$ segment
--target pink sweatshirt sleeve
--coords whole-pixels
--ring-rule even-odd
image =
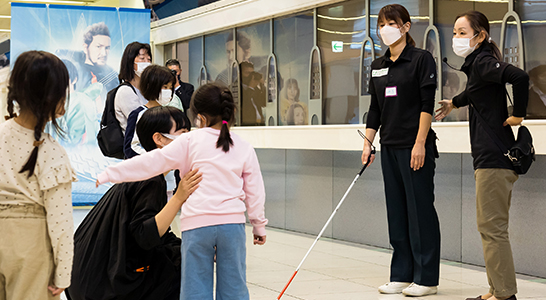
[[[245,202],[249,219],[253,227],[253,233],[260,236],[265,236],[266,234],[265,226],[267,225],[268,221],[265,217],[265,191],[264,184],[258,160],[254,149],[251,149],[248,160],[245,165],[243,172],[243,189],[246,195]]]
[[[187,160],[181,158],[186,157],[188,141],[184,136],[181,136],[162,149],[157,149],[132,158],[124,161],[114,166],[107,167],[105,171],[97,176],[100,185],[108,182],[116,183],[127,182],[133,182],[148,179],[168,171],[175,169],[182,169]]]

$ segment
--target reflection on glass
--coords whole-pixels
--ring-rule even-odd
[[[189,46],[189,55],[188,53],[189,61],[188,73],[189,75],[189,83],[192,84],[196,89],[200,84],[200,78],[201,68],[203,64],[203,60],[202,59],[203,55],[202,50],[203,52],[202,45],[202,38],[195,38],[188,41]]]
[[[452,46],[453,27],[456,16],[466,11],[475,10],[479,11],[485,14],[490,21],[490,31],[492,39],[496,42],[500,44],[500,35],[502,20],[508,9],[508,2],[464,2],[445,0],[437,0],[436,5],[436,13],[437,23],[435,24],[439,31],[441,43],[441,49],[442,57],[448,58],[448,63],[456,68],[460,68],[464,62],[463,58],[457,56],[453,53]],[[443,75],[442,73],[443,95],[443,99],[451,99],[463,91],[466,85],[467,78],[464,73],[449,68],[447,64],[442,62]],[[454,109],[443,121],[468,121],[468,107],[464,107],[459,109]]]
[[[236,107],[235,120],[235,124],[240,125],[240,86],[239,82],[240,83],[239,79],[240,75],[239,65],[234,61],[231,66],[231,75],[229,87],[233,97]]]
[[[515,8],[519,15],[522,21],[523,39],[525,50],[525,69],[529,72],[530,82],[529,100],[527,110],[527,118],[534,119],[546,119],[546,54],[544,50],[546,47],[546,40],[543,35],[546,30],[546,2],[542,1],[529,0],[515,1]]]
[[[359,123],[358,113],[359,101],[358,87],[362,41],[366,35],[365,28],[366,15],[365,6],[365,1],[357,0],[351,0],[317,9],[317,38],[322,56],[323,93],[322,98],[324,102],[323,124],[336,124]],[[341,49],[334,49],[339,47],[337,41],[342,43]]]
[[[205,37],[205,65],[207,68],[207,81],[213,81],[219,83],[227,87],[229,83],[229,74],[230,62],[233,58],[234,54],[233,39],[233,30],[229,30],[211,35]]]
[[[167,61],[169,59],[176,58],[173,55],[173,44],[166,44],[164,47],[164,60]]]
[[[374,46],[368,41],[366,41],[364,45],[364,49],[362,63],[362,74],[361,78],[362,82],[361,83],[362,87],[361,90],[361,94],[362,96],[367,95],[369,95],[368,91],[369,85],[370,76],[372,59],[372,50]]]
[[[269,63],[269,69],[267,85],[268,85],[268,100],[266,100],[270,103],[274,102],[277,98],[277,94],[276,83],[277,79],[276,76],[277,72],[276,68],[275,59],[274,57],[271,57]]]
[[[297,102],[302,104],[306,108],[310,97],[309,82],[309,59],[313,43],[313,12],[306,12],[298,15],[274,20],[274,51],[277,61],[277,90],[279,94],[279,104],[278,119],[279,125],[288,125],[287,120],[287,114],[291,104]],[[288,83],[290,80],[290,93],[288,90]],[[299,90],[295,96],[295,89]]]
[[[265,81],[267,69],[267,60],[270,53],[270,22],[264,22],[245,27],[237,28],[237,60],[241,65],[241,79],[242,83],[241,96],[241,125],[254,126],[258,126],[265,125],[263,110],[265,108],[267,93],[265,85]]]
[[[201,70],[199,80],[199,86],[200,86],[204,85],[208,83],[208,79],[209,77],[207,73],[206,68],[203,67]]]

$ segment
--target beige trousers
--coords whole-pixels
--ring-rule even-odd
[[[511,203],[511,197],[513,185],[518,178],[518,176],[514,171],[506,169],[476,169],[475,174],[476,186],[477,226],[481,236],[485,263],[488,281],[490,286],[490,292],[497,298],[501,300],[508,298],[517,293],[517,288],[514,265],[508,231],[509,221],[509,210]]]
[[[52,282],[54,266],[52,248],[48,234],[44,208],[37,205],[0,205],[0,300],[26,300],[59,299],[61,297],[53,297],[48,290],[48,285]]]

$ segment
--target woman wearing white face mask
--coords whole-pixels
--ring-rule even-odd
[[[370,145],[380,127],[381,161],[384,180],[390,242],[394,250],[391,263],[390,282],[379,287],[381,293],[392,294],[401,293],[412,296],[424,296],[436,293],[439,277],[440,247],[440,235],[438,218],[434,205],[434,174],[437,151],[435,142],[436,136],[430,127],[433,111],[436,86],[436,66],[432,55],[427,51],[415,48],[415,43],[408,32],[411,27],[410,15],[404,7],[397,4],[382,7],[378,16],[378,26],[383,43],[389,46],[384,56],[373,61],[369,91],[372,97],[366,124],[366,135],[370,142],[365,142],[362,157],[362,163],[375,160]]]
[[[488,293],[473,299],[502,300],[506,299],[515,300],[517,291],[515,272],[508,232],[510,202],[513,185],[518,178],[510,161],[499,149],[488,133],[487,125],[508,149],[516,142],[511,127],[520,124],[526,114],[529,78],[523,70],[502,61],[501,53],[489,36],[489,21],[481,12],[471,11],[457,16],[454,27],[453,50],[459,56],[466,58],[461,70],[468,76],[468,82],[464,91],[453,99],[440,101],[442,107],[437,110],[436,120],[440,120],[449,114],[453,108],[469,105],[470,119],[469,123],[472,155],[475,172],[477,217],[478,230],[481,234],[488,280],[490,289]],[[510,82],[513,86],[514,103],[513,116],[508,115],[505,84]]]
[[[115,113],[124,134],[126,130],[129,114],[136,108],[147,103],[147,101],[140,91],[140,87],[141,75],[144,69],[151,64],[151,50],[149,44],[145,44],[137,42],[133,42],[126,47],[123,54],[120,66],[119,80],[124,83],[128,83],[130,85],[123,85],[117,90],[114,101]]]
[[[130,113],[127,122],[127,128],[124,141],[124,152],[126,159],[146,152],[140,144],[138,137],[135,133],[137,123],[141,116],[147,109],[158,106],[168,106],[173,98],[174,85],[176,78],[167,67],[156,65],[151,65],[145,69],[141,76],[140,83],[142,94],[147,100],[147,103],[136,108]],[[188,132],[190,125],[188,121]]]

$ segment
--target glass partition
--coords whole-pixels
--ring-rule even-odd
[[[211,35],[205,36],[205,61],[204,65],[206,66],[208,74],[207,75],[207,81],[217,82],[225,86],[228,86],[230,82],[229,77],[230,62],[234,59],[235,51],[233,44],[233,30],[227,30]]]
[[[267,77],[267,69],[268,57],[270,53],[270,22],[263,22],[249,26],[237,28],[237,52],[237,60],[240,64],[241,68],[241,113],[241,125],[256,126],[265,125],[264,110],[267,99],[267,91],[265,85],[265,80]]]
[[[195,38],[188,41],[188,55],[189,59],[188,66],[188,82],[193,85],[196,90],[200,86],[199,81],[201,69],[203,65],[203,49],[202,45],[203,41],[201,37]]]
[[[317,9],[317,43],[321,50],[322,58],[323,124],[359,124],[358,112],[359,106],[358,84],[359,78],[361,46],[365,35],[365,20],[366,16],[365,1],[359,0],[353,0]]]
[[[184,82],[189,82],[189,63],[190,59],[189,54],[189,45],[188,41],[184,41],[182,42],[177,42],[176,45],[176,55],[175,57],[179,62],[181,66],[180,80]]]
[[[525,69],[528,73],[530,78],[530,89],[528,106],[527,111],[527,118],[534,119],[546,119],[546,55],[544,49],[546,49],[546,40],[543,33],[546,32],[546,2],[542,1],[526,0],[522,0],[515,3],[515,9],[518,13],[522,22],[525,53]]]
[[[308,88],[309,84],[309,59],[311,50],[313,47],[313,12],[306,12],[297,15],[274,20],[274,52],[277,59],[278,74],[277,79],[277,89],[279,96],[278,125],[295,125],[296,123],[293,117],[293,112],[296,105],[301,106],[303,111],[303,124],[307,124],[307,108],[310,95]],[[288,116],[290,108],[293,104],[292,113]],[[289,122],[289,119],[294,121]]]

